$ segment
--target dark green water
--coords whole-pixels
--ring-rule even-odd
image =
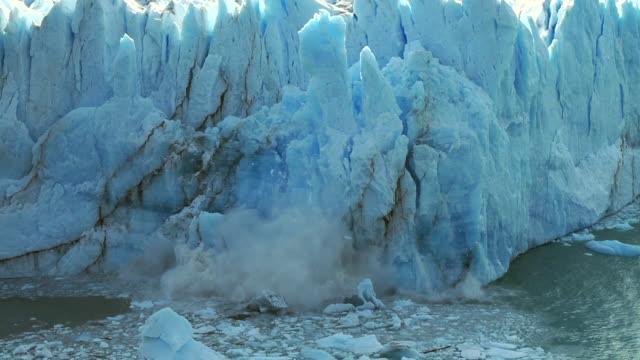
[[[68,326],[77,326],[92,320],[98,320],[128,312],[130,300],[121,298],[113,299],[98,296],[87,296],[83,297],[38,297],[34,298],[16,297],[0,299],[0,338],[28,331],[51,327],[57,324]]]
[[[591,251],[581,243],[573,243],[569,248],[557,242],[531,250],[515,260],[506,276],[494,284],[499,287],[517,291],[517,296],[506,296],[504,300],[517,307],[541,317],[549,328],[547,349],[564,353],[578,359],[640,359],[640,258],[632,258],[602,255]],[[632,244],[640,244],[639,224],[635,229],[625,232],[607,231],[593,232],[597,240],[616,240]],[[592,256],[584,255],[591,252]]]

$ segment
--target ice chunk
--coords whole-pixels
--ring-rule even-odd
[[[475,349],[465,349],[461,351],[461,357],[464,359],[473,359],[473,360],[477,359],[481,359],[483,358],[483,354],[481,350]]]
[[[375,335],[368,335],[358,338],[348,335],[342,333],[338,333],[322,339],[317,340],[318,346],[326,348],[330,348],[352,353],[359,355],[367,355],[375,353],[381,350],[382,346],[378,341]]]
[[[401,311],[406,311],[406,308],[414,304],[412,300],[406,299],[402,299],[400,300],[395,300],[393,303],[393,310],[398,312]]]
[[[30,351],[36,347],[36,345],[34,344],[24,344],[16,347],[13,351],[13,355],[19,355],[28,353]]]
[[[248,356],[253,352],[249,349],[230,349],[226,351],[225,354],[231,357],[246,357]]]
[[[223,322],[217,325],[217,329],[227,336],[237,336],[242,333],[247,331],[246,327],[241,325],[237,326],[233,326],[233,325],[227,322]]]
[[[507,343],[497,342],[489,342],[487,345],[491,347],[501,348],[502,349],[509,350],[513,350],[517,349],[517,345]]]
[[[192,339],[193,331],[191,324],[183,317],[179,315],[169,308],[164,308],[151,316],[140,329],[142,340],[139,350],[140,355],[146,359],[155,360],[225,360],[223,356],[205,346],[205,345]]]
[[[175,352],[192,339],[193,334],[193,330],[189,321],[177,314],[171,308],[164,308],[151,316],[140,329],[143,339],[156,339],[160,340],[169,346],[171,350]]]
[[[640,256],[640,246],[622,243],[616,240],[609,240],[595,241],[586,242],[585,246],[591,250],[602,254],[620,256],[624,256],[631,257]]]
[[[263,313],[269,312],[274,313],[280,313],[284,311],[289,307],[285,299],[281,296],[273,292],[267,290],[263,290],[262,294],[252,300],[248,306],[249,310],[254,310]]]
[[[615,225],[611,227],[611,230],[622,232],[628,231],[634,229],[634,227],[628,223],[627,222],[623,223],[615,224]]]
[[[195,312],[194,315],[195,315],[205,320],[211,320],[215,319],[219,316],[218,315],[215,309],[208,307],[203,309],[202,309]]]
[[[328,315],[353,311],[355,310],[355,306],[352,304],[344,303],[340,303],[338,304],[331,304],[325,307],[323,311],[323,313]]]
[[[374,321],[369,321],[365,323],[364,322],[363,327],[366,329],[373,330],[384,327],[385,326],[383,323]]]
[[[153,307],[154,305],[153,301],[145,300],[143,301],[132,301],[130,305],[131,308],[135,308],[148,309]]]
[[[350,313],[343,317],[340,321],[340,326],[346,328],[355,327],[359,325],[360,325],[359,316],[355,313]]]
[[[494,357],[504,359],[519,359],[528,356],[528,354],[523,352],[515,351],[496,347],[492,347],[487,350],[486,355],[490,357]]]
[[[304,359],[309,360],[336,360],[333,356],[326,352],[322,350],[309,348],[303,348],[301,351],[301,355]]]
[[[394,313],[390,316],[392,316],[391,323],[391,329],[396,330],[400,329],[402,326],[402,321],[397,314]]]
[[[409,341],[394,341],[385,345],[378,353],[379,356],[384,358],[389,359],[401,360],[403,358],[407,358],[420,359],[424,356],[414,349],[416,345],[415,342]]]
[[[358,284],[357,289],[357,293],[358,297],[364,304],[364,306],[370,305],[368,306],[372,306],[376,309],[385,308],[384,303],[376,297],[376,293],[375,293],[371,279],[364,279]]]
[[[214,326],[210,325],[203,325],[205,326],[201,326],[194,329],[194,334],[205,334],[215,332],[216,328]]]
[[[577,233],[573,233],[570,238],[573,241],[581,242],[586,241],[594,240],[595,236],[592,234],[588,232],[581,232]]]

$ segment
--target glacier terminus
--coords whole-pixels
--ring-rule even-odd
[[[59,275],[120,270],[160,272],[167,290],[183,293],[208,291],[250,298],[258,283],[285,296],[294,307],[307,304],[294,295],[304,288],[320,301],[353,283],[345,279],[371,277],[384,287],[431,294],[469,282],[485,284],[503,276],[513,258],[531,248],[589,226],[633,201],[640,192],[640,101],[640,9],[635,1],[559,0],[364,0],[342,1],[298,0],[58,0],[0,0],[0,277]]]

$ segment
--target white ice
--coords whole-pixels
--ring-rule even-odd
[[[344,351],[359,355],[367,355],[375,353],[381,350],[383,347],[378,341],[375,335],[368,335],[358,338],[354,338],[353,336],[341,333],[337,333],[328,337],[320,339],[317,342],[320,347]]]
[[[193,330],[191,324],[183,317],[177,314],[171,308],[164,308],[151,316],[140,329],[142,340],[139,350],[140,355],[146,359],[153,360],[225,360],[225,357],[210,349],[201,343],[193,339]]]

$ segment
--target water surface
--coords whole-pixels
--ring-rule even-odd
[[[108,298],[100,296],[65,297],[43,297],[31,298],[23,297],[12,297],[0,299],[0,338],[18,334],[23,332],[51,327],[60,324],[66,326],[78,326],[92,320],[97,320],[129,312],[129,299],[123,298]]]
[[[592,252],[581,243],[572,243],[570,247],[559,243],[553,243],[529,251],[514,261],[508,273],[493,285],[514,291],[517,296],[505,296],[502,300],[542,318],[543,322],[549,326],[545,349],[567,354],[576,359],[640,359],[640,258],[609,256]],[[636,228],[626,232],[606,230],[594,232],[597,240],[617,240],[631,244],[640,244],[640,225],[636,224]]]

